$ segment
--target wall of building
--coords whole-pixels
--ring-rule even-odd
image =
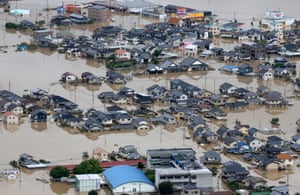
[[[132,193],[140,193],[155,192],[155,187],[148,184],[139,182],[131,182],[133,183],[129,183],[122,185],[119,186],[119,187],[112,189],[113,193],[115,194]]]

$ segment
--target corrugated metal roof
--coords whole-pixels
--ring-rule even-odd
[[[154,186],[154,185],[145,175],[140,169],[131,166],[125,165],[121,165],[119,166],[115,166],[104,171],[103,174],[108,182],[111,186],[113,188],[115,188],[123,184],[129,183],[132,182],[139,182],[148,184]]]
[[[123,1],[125,0],[120,0],[116,2],[119,5],[124,7],[133,8],[145,8],[154,7],[158,7],[158,5],[150,2],[149,1],[141,0],[129,0]]]

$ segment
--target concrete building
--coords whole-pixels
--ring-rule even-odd
[[[90,20],[94,20],[100,22],[104,22],[109,20],[110,16],[110,10],[107,8],[103,6],[99,5],[94,5],[88,8],[88,17]]]
[[[209,192],[213,190],[212,183],[212,174],[210,170],[205,167],[198,168],[200,169],[193,169],[187,170],[175,168],[171,168],[163,169],[163,168],[155,170],[155,185],[157,186],[162,182],[169,181],[173,183],[175,189],[182,190],[185,185],[189,183],[195,185],[196,188],[200,189],[201,192]]]
[[[76,190],[80,192],[87,192],[93,190],[99,190],[101,185],[103,182],[102,178],[97,174],[85,174],[81,175],[75,175],[75,182]]]
[[[195,155],[195,151],[191,148],[176,148],[172,149],[147,150],[147,168],[155,170],[155,185],[158,186],[162,182],[167,181],[171,181],[176,189],[180,190],[184,190],[186,185],[189,184],[194,186],[202,192],[200,193],[207,193],[213,190],[212,183],[212,174],[210,170],[202,164],[201,164],[199,159],[196,159]]]
[[[283,11],[278,10],[275,10],[271,11],[267,11],[266,13],[266,17],[263,19],[261,21],[262,26],[264,26],[271,30],[273,30],[281,32],[285,30],[290,30],[295,21],[295,18],[285,16]]]
[[[108,158],[109,153],[104,149],[100,147],[97,147],[93,149],[92,154],[93,158],[96,159],[101,162],[106,161],[108,161],[109,156]]]
[[[118,166],[115,166],[111,168],[107,169],[103,172],[103,175],[105,179],[113,194],[117,195],[122,194],[137,194],[135,193],[144,194],[150,194],[156,191],[155,185],[147,178],[141,170],[135,167],[126,165],[122,165]]]

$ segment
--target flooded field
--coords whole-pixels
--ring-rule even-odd
[[[64,129],[49,121],[46,125],[32,125],[28,118],[24,118],[22,123],[18,126],[9,126],[0,124],[0,168],[6,168],[10,160],[15,160],[23,153],[28,153],[39,159],[46,159],[56,164],[77,163],[81,161],[82,153],[86,151],[90,153],[97,146],[103,147],[109,152],[118,150],[120,146],[134,144],[141,154],[145,154],[146,150],[152,148],[193,147],[199,156],[204,150],[190,139],[185,139],[183,128],[171,128],[167,129],[161,126],[147,132],[132,131],[104,133],[89,133],[83,134],[73,129]],[[39,88],[44,89],[51,93],[63,96],[77,103],[84,110],[93,107],[103,111],[107,105],[98,100],[96,96],[101,92],[109,90],[118,90],[121,86],[112,86],[104,83],[100,86],[83,86],[61,85],[57,83],[62,73],[69,71],[79,76],[83,72],[87,71],[92,72],[100,76],[104,76],[106,72],[105,66],[99,62],[79,58],[69,59],[65,55],[43,49],[35,52],[16,52],[15,45],[21,42],[28,42],[31,38],[25,33],[6,31],[2,22],[21,20],[0,12],[1,27],[0,36],[0,46],[8,46],[3,48],[7,53],[0,52],[0,89],[7,89],[21,96],[24,90]],[[282,92],[287,98],[295,95],[292,88],[292,84],[278,79],[266,83],[254,77],[241,77],[234,75],[221,73],[218,68],[225,65],[212,59],[203,59],[216,70],[204,72],[196,72],[185,74],[167,74],[155,76],[136,76],[125,85],[139,92],[145,92],[146,88],[156,83],[168,87],[171,79],[179,78],[214,92],[218,92],[218,86],[226,81],[240,87],[255,91],[256,87],[263,84],[275,90]],[[257,128],[271,128],[270,120],[274,117],[280,118],[280,128],[285,132],[279,136],[287,138],[296,133],[296,121],[299,117],[300,103],[300,98],[292,98],[294,105],[284,108],[277,108],[255,107],[243,110],[231,111],[228,115],[228,121],[211,123],[211,129],[216,130],[222,123],[232,128],[237,120]],[[46,184],[36,180],[36,178],[42,178],[49,179],[48,170],[42,170],[32,171],[24,170],[17,180],[12,182],[0,178],[0,192],[4,194],[80,194],[68,185],[57,183]],[[141,26],[153,21],[139,16],[124,15],[114,14],[115,21],[112,25],[128,27],[135,25]],[[34,18],[41,8],[47,6],[43,3],[37,4],[31,0],[15,1],[12,6],[36,11],[29,17]],[[289,174],[290,193],[300,192],[300,186],[297,181],[300,176],[300,168],[294,167],[294,172]],[[106,24],[95,24],[87,28],[76,27],[70,29],[71,33],[90,35],[94,29]],[[286,180],[287,174],[267,173],[271,176],[263,175],[270,178],[270,185],[278,184],[278,180]],[[199,8],[216,10],[223,13],[215,7],[217,3],[212,0],[204,1],[203,7],[199,4]],[[233,44],[225,42],[217,42],[226,48],[233,47]],[[55,13],[43,13],[39,19],[46,19]],[[57,0],[49,2],[51,7],[58,5],[62,2]],[[178,3],[190,5],[188,1],[178,0]],[[152,2],[167,4],[167,1],[158,0]],[[299,68],[300,59],[293,59]],[[227,16],[231,10],[227,7]],[[157,106],[153,108],[157,110],[161,108]],[[224,157],[225,162],[230,158]],[[248,10],[252,14],[253,10]],[[217,181],[213,181],[216,186]]]

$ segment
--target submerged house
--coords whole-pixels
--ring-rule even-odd
[[[11,103],[7,105],[6,110],[12,112],[17,115],[21,116],[22,115],[24,111],[23,107],[19,104],[13,103]]]
[[[47,114],[44,110],[40,109],[37,109],[33,110],[30,114],[30,121],[33,122],[46,122],[47,120]]]
[[[248,64],[243,64],[239,66],[238,65],[238,69],[237,74],[245,76],[254,75],[256,74],[253,72],[253,68]]]
[[[216,133],[218,137],[220,140],[224,140],[227,136],[228,131],[229,131],[231,130],[227,127],[223,125],[218,128],[220,129],[217,129]]]
[[[78,105],[75,103],[65,98],[58,95],[52,95],[54,94],[47,96],[48,103],[51,108],[55,110],[64,110],[73,113],[77,113],[81,112]]]
[[[124,84],[126,83],[125,76],[124,76],[121,74],[117,72],[113,71],[108,71],[106,74],[107,79],[110,83],[115,84]]]
[[[169,60],[165,61],[159,66],[163,69],[164,72],[181,72],[181,69],[179,65],[174,62],[173,62]]]
[[[287,153],[280,153],[276,155],[276,157],[281,163],[281,168],[284,169],[292,169],[294,165],[294,161],[293,156]]]
[[[212,95],[208,100],[208,102],[214,106],[220,106],[225,105],[225,104],[227,101],[227,99],[218,94],[214,94],[216,95]]]
[[[78,81],[78,77],[74,74],[69,72],[66,72],[62,74],[61,77],[60,81],[64,83],[74,83]]]
[[[268,91],[263,94],[264,103],[269,106],[274,106],[283,105],[284,103],[284,99],[281,93],[277,91]]]
[[[220,85],[219,90],[221,94],[232,95],[234,94],[236,89],[238,88],[234,86],[234,85],[227,82],[224,82],[224,83]]]
[[[3,115],[3,122],[9,125],[18,124],[20,120],[18,115],[12,112],[7,111],[7,113],[6,111]]]
[[[212,151],[208,151],[203,153],[205,154],[201,157],[200,158],[201,163],[206,164],[220,164],[221,162],[221,156],[219,152]]]
[[[226,181],[230,182],[231,181],[242,181],[248,177],[249,173],[246,168],[242,167],[241,164],[238,163],[234,161],[229,161],[224,163],[223,164],[222,172],[222,176]]]
[[[182,68],[182,70],[185,71],[207,71],[209,68],[209,66],[205,63],[197,59],[192,57],[189,57],[184,59],[179,63],[180,68],[181,66]]]

